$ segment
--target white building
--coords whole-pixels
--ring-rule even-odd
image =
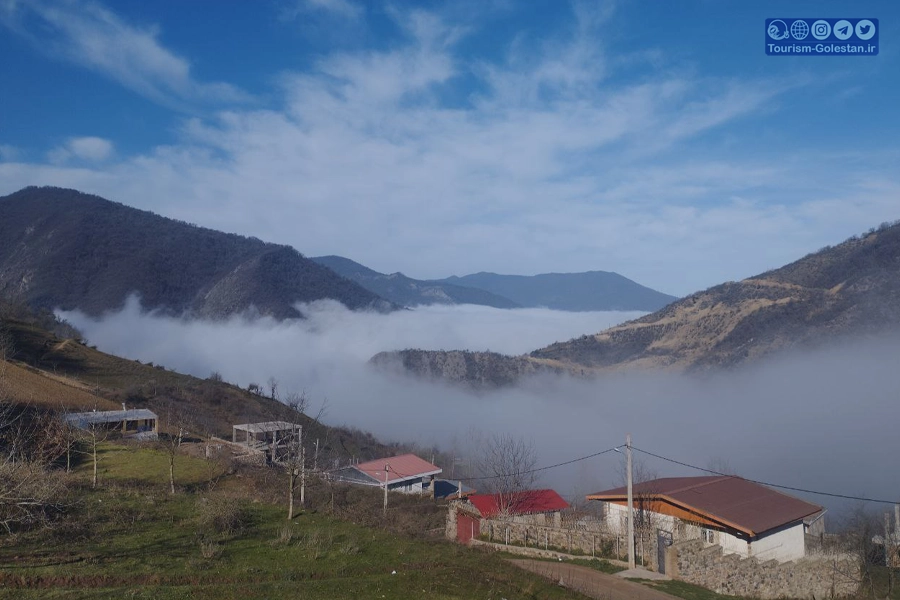
[[[700,477],[663,478],[633,485],[635,529],[656,541],[664,540],[666,544],[701,538],[704,544],[721,546],[724,553],[784,562],[805,557],[806,522],[813,523],[823,511],[822,507],[738,477],[706,476]],[[586,499],[604,502],[604,517],[607,528],[613,534],[624,535],[627,528],[627,491],[624,486],[590,495]]]

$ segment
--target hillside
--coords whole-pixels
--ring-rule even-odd
[[[688,296],[656,312],[595,334],[553,344],[520,357],[493,355],[481,357],[480,372],[502,373],[501,377],[485,382],[489,385],[503,385],[522,376],[550,368],[585,375],[623,369],[652,368],[685,371],[734,366],[789,349],[822,346],[846,338],[878,334],[900,327],[900,224],[884,225],[879,229],[809,255],[789,265],[737,282],[728,282]],[[466,371],[449,368],[458,360],[454,353],[408,350],[381,354],[374,362],[406,365],[410,373],[473,385],[486,383],[471,378]]]
[[[591,271],[580,273],[549,273],[532,276],[504,275],[484,272],[458,277],[454,276],[440,281],[446,283],[480,289],[508,298],[522,307],[541,307],[569,311],[598,311],[621,310],[655,311],[672,302],[676,298],[641,285],[616,273],[600,271]]]
[[[30,187],[0,199],[0,295],[46,309],[80,310],[92,315],[121,308],[129,294],[137,293],[144,308],[210,318],[222,318],[254,308],[260,313],[278,318],[296,318],[301,316],[293,304],[331,298],[353,309],[373,308],[388,309],[391,305],[371,292],[308,259],[292,248],[194,226],[72,190],[47,187]]]
[[[0,302],[0,341],[8,340],[5,352],[0,352],[0,400],[58,410],[79,411],[94,410],[117,410],[124,402],[130,408],[149,408],[161,416],[163,426],[167,425],[165,416],[171,408],[192,415],[192,420],[209,432],[230,439],[232,424],[276,420],[308,421],[284,404],[267,396],[232,385],[216,377],[201,379],[169,370],[161,365],[130,360],[96,350],[76,340],[57,337],[32,316]],[[352,456],[369,460],[392,452],[392,448],[377,441],[372,435],[360,430],[313,425],[323,441],[321,457],[345,460]],[[312,408],[317,409],[317,399],[312,399]]]
[[[439,304],[471,304],[489,306],[497,308],[517,308],[518,304],[506,298],[485,290],[447,283],[412,279],[400,273],[386,274],[380,273],[344,257],[336,256],[323,256],[310,259],[357,283],[363,287],[385,299],[402,306],[409,306]]]

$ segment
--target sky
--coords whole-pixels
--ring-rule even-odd
[[[0,0],[0,195],[34,184],[70,187],[181,220],[293,246],[307,255],[341,254],[377,270],[428,279],[484,271],[518,274],[610,270],[664,292],[681,295],[774,268],[900,216],[900,55],[900,4],[881,2],[823,2],[794,3],[786,16],[782,2],[580,2],[487,0],[451,2],[363,2],[355,0],[263,0],[256,2]],[[879,18],[880,53],[874,57],[769,57],[764,52],[765,18],[794,16]]]

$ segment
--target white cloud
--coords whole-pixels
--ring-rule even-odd
[[[112,142],[103,138],[88,136],[71,138],[63,145],[48,152],[48,159],[55,164],[64,163],[71,159],[81,160],[91,162],[103,162],[114,155],[114,147]]]
[[[250,97],[232,84],[218,82],[199,82],[192,77],[190,63],[158,42],[158,30],[154,27],[140,27],[127,23],[110,10],[97,3],[86,0],[72,0],[65,2],[52,2],[44,0],[34,0],[26,3],[8,2],[0,7],[0,21],[14,31],[30,39],[41,49],[106,75],[132,90],[156,101],[171,105],[186,102],[244,102]]]
[[[364,10],[362,6],[350,0],[297,0],[293,8],[288,11],[289,16],[296,17],[300,12],[321,11],[332,14],[351,19],[358,19],[364,14]]]
[[[6,144],[0,144],[0,160],[5,161],[13,161],[17,160],[20,156],[20,150],[16,147],[12,145]]]
[[[447,448],[462,441],[471,427],[526,436],[534,440],[542,466],[571,459],[622,444],[626,431],[634,434],[635,446],[704,467],[714,458],[724,459],[743,476],[812,489],[895,499],[900,493],[900,480],[884,476],[884,469],[872,456],[896,456],[900,450],[896,427],[900,412],[895,399],[900,377],[895,358],[896,339],[874,340],[806,354],[785,355],[753,367],[699,377],[646,372],[612,375],[591,382],[551,376],[526,382],[521,386],[476,395],[459,389],[375,372],[365,362],[373,352],[412,345],[427,348],[453,347],[521,352],[576,331],[598,329],[626,315],[560,313],[543,310],[503,311],[479,307],[439,307],[387,315],[349,312],[331,302],[307,307],[307,322],[248,321],[238,318],[223,323],[193,322],[141,314],[133,301],[124,311],[97,321],[75,314],[64,314],[103,350],[207,377],[215,369],[228,381],[245,386],[275,377],[282,392],[306,390],[316,403],[328,397],[328,423],[357,426],[387,440],[410,441]],[[617,462],[613,454],[576,466],[547,472],[541,481],[566,495],[617,486]],[[698,474],[642,456],[662,475]],[[809,498],[835,507],[829,499]],[[583,489],[586,482],[598,489]]]
[[[308,71],[280,77],[283,106],[270,110],[237,109],[185,122],[179,142],[93,170],[0,163],[0,188],[8,192],[33,183],[71,186],[192,222],[293,245],[306,254],[346,255],[378,270],[426,278],[486,270],[526,274],[551,271],[613,270],[664,292],[682,294],[775,267],[886,220],[896,219],[896,191],[900,186],[889,159],[867,152],[853,159],[782,143],[763,154],[721,144],[721,132],[731,124],[765,118],[800,84],[763,77],[736,79],[692,75],[690,70],[661,68],[648,58],[649,76],[629,77],[641,55],[625,61],[605,48],[595,28],[613,16],[608,12],[579,15],[570,30],[536,43],[520,38],[501,62],[488,63],[459,51],[470,28],[422,11],[394,16],[409,38],[387,49],[328,53]],[[448,103],[445,93],[463,77],[478,81],[468,96]]]

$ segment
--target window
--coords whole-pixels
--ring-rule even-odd
[[[712,544],[716,544],[716,531],[704,528],[701,528],[701,538],[704,542]]]

